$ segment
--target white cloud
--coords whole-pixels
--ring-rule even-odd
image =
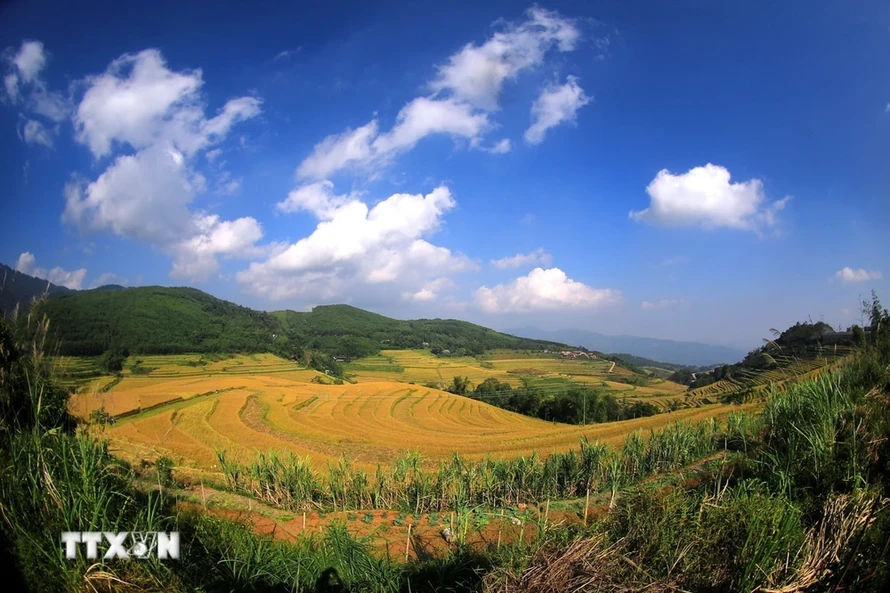
[[[283,50],[276,55],[272,60],[278,60],[288,58],[291,56],[295,55],[301,51],[302,47],[301,46],[296,48],[287,50]]]
[[[685,303],[685,300],[679,299],[663,299],[655,302],[642,301],[641,306],[644,310],[660,310],[680,305]]]
[[[400,153],[410,150],[423,138],[436,134],[445,134],[455,139],[468,141],[469,146],[498,154],[508,152],[511,146],[509,140],[503,139],[491,148],[482,148],[481,142],[483,134],[494,127],[489,118],[490,113],[497,110],[498,97],[505,82],[516,77],[522,71],[542,64],[547,51],[554,47],[561,51],[572,51],[581,35],[574,23],[554,12],[535,7],[526,12],[526,20],[518,24],[507,24],[482,45],[469,44],[450,57],[447,63],[439,67],[436,77],[428,84],[432,95],[413,98],[401,109],[391,130],[382,132],[376,118],[360,127],[329,136],[315,146],[312,153],[299,164],[296,175],[303,179],[324,179],[347,167],[366,168],[384,165]]]
[[[20,129],[20,136],[25,143],[29,145],[34,145],[38,144],[49,148],[53,148],[53,137],[51,131],[46,128],[43,124],[36,120],[31,119],[27,119]]]
[[[378,134],[378,124],[376,119],[355,130],[346,130],[343,134],[329,136],[314,147],[313,153],[300,164],[297,170],[297,175],[302,178],[324,178],[341,169],[355,163],[369,161],[372,156],[371,142]]]
[[[43,42],[38,41],[29,40],[23,42],[17,54],[12,58],[12,62],[16,67],[20,76],[22,81],[26,83],[32,83],[38,80],[38,77],[45,65],[47,60],[44,50]]]
[[[646,189],[651,199],[649,207],[640,211],[631,211],[629,217],[635,221],[670,226],[686,226],[699,225],[706,228],[731,228],[756,231],[776,226],[776,214],[786,206],[790,196],[768,204],[766,200],[762,182],[758,179],[735,183],[730,183],[730,174],[727,169],[709,163],[703,167],[696,167],[683,174],[675,175],[665,169],[661,170]]]
[[[535,7],[527,11],[525,22],[517,24],[508,24],[480,46],[470,43],[449,58],[447,63],[439,67],[437,76],[429,85],[434,92],[448,92],[454,97],[481,109],[492,111],[497,109],[499,96],[505,81],[515,79],[521,71],[540,65],[549,49],[556,47],[560,52],[572,51],[580,37],[580,33],[572,20],[561,17],[558,13]]]
[[[622,299],[619,291],[611,289],[596,289],[568,278],[564,272],[558,268],[543,269],[539,267],[533,270],[526,276],[522,276],[507,284],[501,284],[491,288],[484,286],[476,290],[474,295],[477,306],[483,311],[489,313],[527,312],[550,310],[587,309],[617,303]]]
[[[342,169],[351,166],[366,167],[383,164],[398,154],[411,149],[424,137],[434,134],[443,134],[456,138],[464,138],[474,145],[478,143],[480,136],[490,125],[486,114],[473,111],[468,105],[447,99],[441,100],[418,97],[401,109],[391,130],[380,134],[376,119],[355,130],[348,130],[342,134],[330,136],[315,146],[312,154],[298,166],[297,175],[302,178],[325,178]]]
[[[22,273],[49,281],[53,284],[75,290],[80,290],[87,271],[84,267],[73,271],[67,271],[60,267],[49,269],[41,268],[36,266],[36,259],[34,255],[29,252],[23,252],[19,257],[16,264],[16,270]]]
[[[455,287],[455,283],[451,279],[442,277],[432,280],[424,284],[421,289],[413,293],[409,292],[403,293],[403,299],[416,302],[432,302],[437,300],[439,296],[443,291],[451,289]]]
[[[7,96],[12,103],[16,103],[18,99],[18,83],[19,79],[17,73],[12,72],[4,76],[4,88]]]
[[[255,257],[263,254],[254,244],[262,238],[261,225],[251,217],[222,222],[217,216],[189,209],[194,198],[207,190],[207,180],[191,166],[196,155],[224,139],[234,125],[259,114],[261,101],[251,96],[229,100],[214,118],[206,119],[199,91],[203,83],[200,70],[176,72],[169,70],[158,50],[146,50],[136,54],[127,54],[113,61],[103,74],[86,78],[86,88],[74,119],[77,140],[88,146],[96,159],[112,154],[117,148],[130,147],[136,152],[117,156],[96,180],[88,183],[75,179],[66,186],[66,206],[62,220],[85,231],[108,230],[118,235],[142,241],[174,258],[171,275],[199,280],[208,279],[218,268],[217,257]],[[240,180],[232,180],[229,173],[222,172],[215,185],[217,193],[231,193],[240,189]]]
[[[216,149],[208,150],[204,156],[208,162],[213,162],[223,153],[222,149]]]
[[[310,212],[320,219],[325,220],[330,220],[341,206],[359,199],[360,194],[338,195],[333,194],[334,184],[328,180],[323,180],[301,186],[291,191],[286,199],[276,204],[276,208],[282,212],[289,213],[303,211]]]
[[[876,270],[868,271],[862,268],[856,269],[845,267],[844,268],[836,272],[834,278],[841,282],[860,282],[882,280],[883,277],[881,272]]]
[[[261,257],[264,253],[264,249],[255,245],[263,236],[262,228],[259,222],[249,216],[230,221],[221,221],[217,215],[198,215],[193,220],[197,233],[176,245],[172,251],[175,257],[171,276],[175,278],[186,278],[198,281],[208,280],[219,269],[217,256],[249,258]]]
[[[528,144],[538,144],[543,141],[547,130],[557,126],[564,122],[571,123],[576,122],[576,113],[582,107],[588,104],[591,100],[579,85],[575,76],[568,76],[565,85],[550,85],[543,90],[532,106],[531,113],[533,122],[523,135]]]
[[[131,155],[121,156],[114,160],[98,178],[84,187],[74,181],[66,187],[66,207],[62,219],[85,230],[110,230],[119,236],[132,237],[153,245],[166,245],[188,234],[191,216],[187,206],[197,193],[204,189],[204,178],[183,166],[183,155],[165,147],[153,146]]]
[[[62,122],[67,118],[71,110],[70,101],[59,93],[47,90],[41,86],[33,90],[30,97],[29,106],[31,110],[40,115],[55,122]]]
[[[510,139],[504,138],[491,147],[487,151],[494,154],[505,154],[511,150],[512,146]]]
[[[434,293],[444,287],[443,283],[428,284],[434,280],[477,269],[477,265],[465,256],[428,242],[423,238],[436,232],[441,224],[443,215],[457,205],[447,187],[438,187],[428,194],[394,194],[371,208],[355,194],[340,196],[334,194],[333,185],[326,181],[304,186],[293,191],[278,207],[285,212],[308,211],[320,220],[314,232],[292,244],[277,247],[264,262],[254,262],[235,277],[247,291],[276,300],[295,298],[320,302],[346,296],[348,292],[360,290],[365,294],[413,295],[424,290]],[[419,298],[435,296],[424,292]]]
[[[490,261],[495,268],[502,269],[508,269],[537,264],[550,265],[552,261],[552,256],[544,251],[543,248],[539,248],[527,254],[521,254]]]
[[[29,252],[22,252],[17,261],[15,269],[20,272],[30,275],[35,267],[35,256]]]
[[[3,80],[4,98],[12,104],[19,105],[24,110],[43,117],[57,123],[66,119],[70,112],[70,101],[61,94],[49,90],[41,75],[48,61],[48,55],[44,49],[43,42],[28,40],[23,42],[18,51],[7,48],[3,53],[5,63],[8,71]],[[52,136],[54,131],[47,128],[40,122],[32,118],[27,118],[29,129],[19,133],[23,140],[30,145],[39,144],[50,147],[53,143]]]
[[[219,195],[230,196],[236,194],[240,192],[242,187],[242,178],[235,179],[226,181],[219,186],[216,191]]]
[[[413,148],[420,139],[432,134],[442,134],[474,140],[489,126],[487,115],[483,113],[476,113],[466,104],[448,100],[436,100],[422,97],[418,97],[406,105],[398,114],[396,124],[390,132],[382,134],[375,139],[372,146],[376,154],[388,155]]]

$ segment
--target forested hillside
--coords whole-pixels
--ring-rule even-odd
[[[46,313],[50,321],[48,340],[50,348],[67,355],[98,355],[109,349],[122,349],[134,354],[166,354],[188,352],[258,352],[270,350],[274,334],[280,330],[280,323],[271,315],[227,302],[192,288],[139,287],[116,290],[89,290],[50,299],[39,305],[38,313]]]
[[[284,356],[302,357],[308,352],[353,358],[373,354],[384,348],[431,348],[434,353],[458,355],[479,354],[493,348],[540,349],[566,347],[550,342],[518,338],[466,322],[454,320],[397,320],[345,305],[320,306],[309,312],[280,311],[272,313],[253,310],[217,298],[193,288],[144,287],[132,288],[114,287],[74,292],[39,303],[39,313],[46,313],[50,321],[49,347],[60,354],[90,356],[111,350],[135,354],[167,354],[191,352],[275,352]],[[330,360],[318,362],[330,368]]]
[[[300,344],[307,348],[321,350],[353,358],[374,354],[382,348],[394,349],[430,347],[435,354],[477,355],[489,350],[498,348],[539,350],[544,349],[565,348],[565,345],[548,341],[520,338],[467,322],[457,320],[427,319],[406,321],[393,319],[346,305],[317,306],[310,312],[304,313],[287,310],[272,313],[282,322],[285,334],[291,343]]]

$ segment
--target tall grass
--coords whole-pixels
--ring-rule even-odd
[[[727,447],[729,431],[733,431],[733,438],[746,442],[754,436],[749,433],[752,424],[737,419],[732,427],[710,419],[697,423],[679,422],[645,435],[640,430],[628,436],[619,451],[599,442],[582,439],[579,449],[542,456],[535,454],[508,459],[465,460],[456,453],[448,460],[432,465],[423,462],[418,453],[410,453],[388,466],[378,466],[373,477],[354,467],[344,458],[329,466],[327,473],[311,471],[307,460],[290,455],[283,457],[274,452],[262,453],[247,466],[230,460],[224,451],[217,452],[226,487],[288,510],[320,508],[332,511],[389,508],[418,513],[439,511],[480,505],[492,508],[557,499],[575,498],[633,483],[655,474],[673,471]]]

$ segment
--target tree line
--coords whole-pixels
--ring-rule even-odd
[[[533,385],[530,380],[524,379],[518,388],[492,377],[488,378],[473,388],[467,377],[455,376],[445,390],[452,393],[469,397],[503,409],[543,420],[577,425],[610,422],[655,415],[661,412],[660,408],[650,403],[637,401],[625,402],[601,390],[570,384],[555,390]]]

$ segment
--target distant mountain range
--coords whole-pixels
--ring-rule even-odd
[[[583,330],[543,330],[532,326],[518,329],[504,330],[510,334],[565,343],[607,353],[626,353],[660,362],[688,366],[706,366],[736,362],[744,358],[746,354],[743,350],[724,346],[711,345],[702,343],[630,336],[611,336]]]

